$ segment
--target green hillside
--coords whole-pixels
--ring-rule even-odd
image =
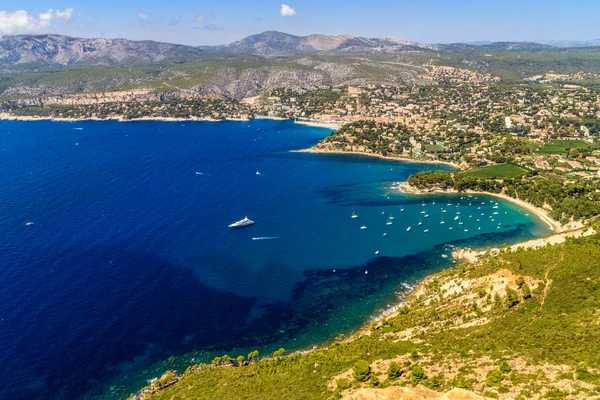
[[[328,347],[308,353],[282,357],[278,354],[248,363],[236,354],[214,360],[214,366],[202,365],[192,366],[176,383],[168,386],[173,377],[169,375],[154,383],[152,387],[167,386],[149,396],[153,399],[320,399],[339,398],[342,394],[360,387],[379,387],[422,384],[441,391],[456,387],[469,389],[493,398],[588,398],[600,395],[600,269],[600,234],[585,238],[569,240],[566,244],[534,250],[506,252],[478,264],[461,265],[430,277],[423,286],[395,316],[372,326],[366,334],[350,340],[337,340]]]

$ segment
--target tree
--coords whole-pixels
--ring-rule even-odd
[[[215,357],[212,361],[212,365],[215,366],[217,366],[221,364],[222,358],[220,357]]]
[[[503,373],[507,373],[511,371],[511,367],[510,366],[506,360],[503,360],[499,365],[499,370]]]
[[[425,370],[420,366],[416,365],[412,367],[410,375],[410,380],[411,384],[416,385],[427,378]]]
[[[499,387],[502,381],[502,372],[498,369],[488,372],[488,373],[486,377],[486,384],[491,387]]]
[[[273,352],[273,356],[275,357],[279,357],[283,355],[285,353],[285,349],[283,348],[281,348]]]
[[[242,366],[246,362],[246,358],[242,355],[239,355],[236,359],[236,360],[238,364],[238,366]]]
[[[371,374],[370,381],[371,384],[376,387],[379,386],[380,382],[378,377],[374,374]]]
[[[366,382],[370,377],[371,373],[370,366],[368,362],[364,360],[359,360],[354,364],[353,371],[354,378],[360,382]]]
[[[396,362],[391,362],[388,368],[387,374],[389,379],[393,379],[398,378],[402,375],[402,371],[400,365]]]
[[[530,287],[526,284],[525,283],[521,289],[521,292],[524,300],[532,297],[531,291]]]
[[[521,275],[516,281],[517,287],[520,289],[525,283],[525,281],[523,277]]]
[[[513,307],[519,303],[519,298],[517,292],[513,289],[512,289],[508,287],[506,289],[506,304],[507,308],[511,308]]]
[[[439,375],[434,375],[431,380],[431,386],[434,388],[440,388],[443,384],[443,380],[441,376]]]
[[[255,357],[256,359],[259,355],[259,354],[258,350],[253,350],[255,351],[250,352],[247,357],[249,361],[255,361]]]

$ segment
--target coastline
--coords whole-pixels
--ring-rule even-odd
[[[354,155],[363,156],[387,160],[391,161],[410,162],[415,163],[437,165],[447,165],[452,167],[456,169],[456,168],[460,167],[457,164],[450,162],[434,160],[426,160],[416,159],[405,157],[397,157],[385,156],[377,154],[363,152],[351,151],[324,150],[312,148],[297,150],[293,150],[294,152],[298,152],[318,154],[331,154]]]
[[[470,195],[480,194],[495,197],[510,202],[528,210],[529,211],[535,214],[551,228],[554,233],[560,233],[569,229],[567,227],[562,225],[550,217],[547,210],[537,207],[522,200],[513,198],[501,193],[497,193],[478,191],[468,190],[463,193]],[[435,189],[433,190],[423,191],[413,187],[408,182],[404,182],[399,186],[404,193],[421,195],[436,194],[461,194],[456,190],[452,189],[448,190]],[[573,229],[579,228],[578,226]]]
[[[257,115],[252,118],[241,118],[229,117],[221,119],[217,119],[206,117],[190,117],[186,118],[174,117],[158,117],[150,116],[138,118],[125,119],[121,116],[111,116],[104,118],[93,117],[75,118],[68,118],[45,116],[20,116],[8,113],[0,113],[0,120],[11,121],[41,121],[64,122],[99,121],[111,121],[126,122],[147,121],[170,122],[223,122],[227,121],[242,122],[249,122],[255,119],[263,119],[277,121],[289,121],[297,124],[315,127],[326,128],[336,130],[340,128],[344,123],[336,121],[304,120],[296,120],[288,118],[272,117]]]

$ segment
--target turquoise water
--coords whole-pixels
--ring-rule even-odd
[[[0,388],[0,398],[58,398],[123,397],[169,368],[180,368],[225,352],[233,356],[256,348],[264,354],[282,346],[291,351],[325,343],[339,333],[349,333],[400,300],[405,292],[427,273],[450,266],[450,245],[487,246],[518,242],[550,233],[545,223],[513,205],[487,197],[434,196],[425,199],[400,193],[395,186],[417,171],[436,167],[359,157],[289,152],[310,146],[328,134],[327,130],[278,121],[265,121],[204,123],[118,122],[0,122],[0,237],[1,284],[4,290],[0,292],[0,373],[7,383]],[[227,225],[246,216],[257,222],[252,227],[231,231]]]

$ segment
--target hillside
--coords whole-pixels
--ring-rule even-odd
[[[213,360],[215,366],[195,365],[172,386],[173,374],[153,383],[153,389],[166,385],[162,390],[147,389],[145,396],[154,399],[254,398],[279,399],[371,398],[357,395],[369,388],[424,385],[437,391],[447,391],[453,388],[466,389],[491,398],[597,398],[600,394],[600,336],[598,311],[600,304],[600,271],[595,267],[600,261],[600,234],[589,237],[570,240],[566,244],[534,250],[505,251],[478,264],[461,265],[429,277],[396,314],[375,324],[352,340],[338,339],[328,346],[308,353],[297,353],[284,358],[279,353],[248,364],[246,360],[224,357]]]
[[[204,51],[195,47],[149,41],[134,41],[123,39],[108,39],[96,38],[92,39],[76,38],[59,35],[19,35],[17,36],[4,36],[0,38],[0,71],[12,69],[29,70],[36,68],[59,68],[77,66],[89,66],[126,65],[165,62],[174,63],[194,61],[202,58]]]

